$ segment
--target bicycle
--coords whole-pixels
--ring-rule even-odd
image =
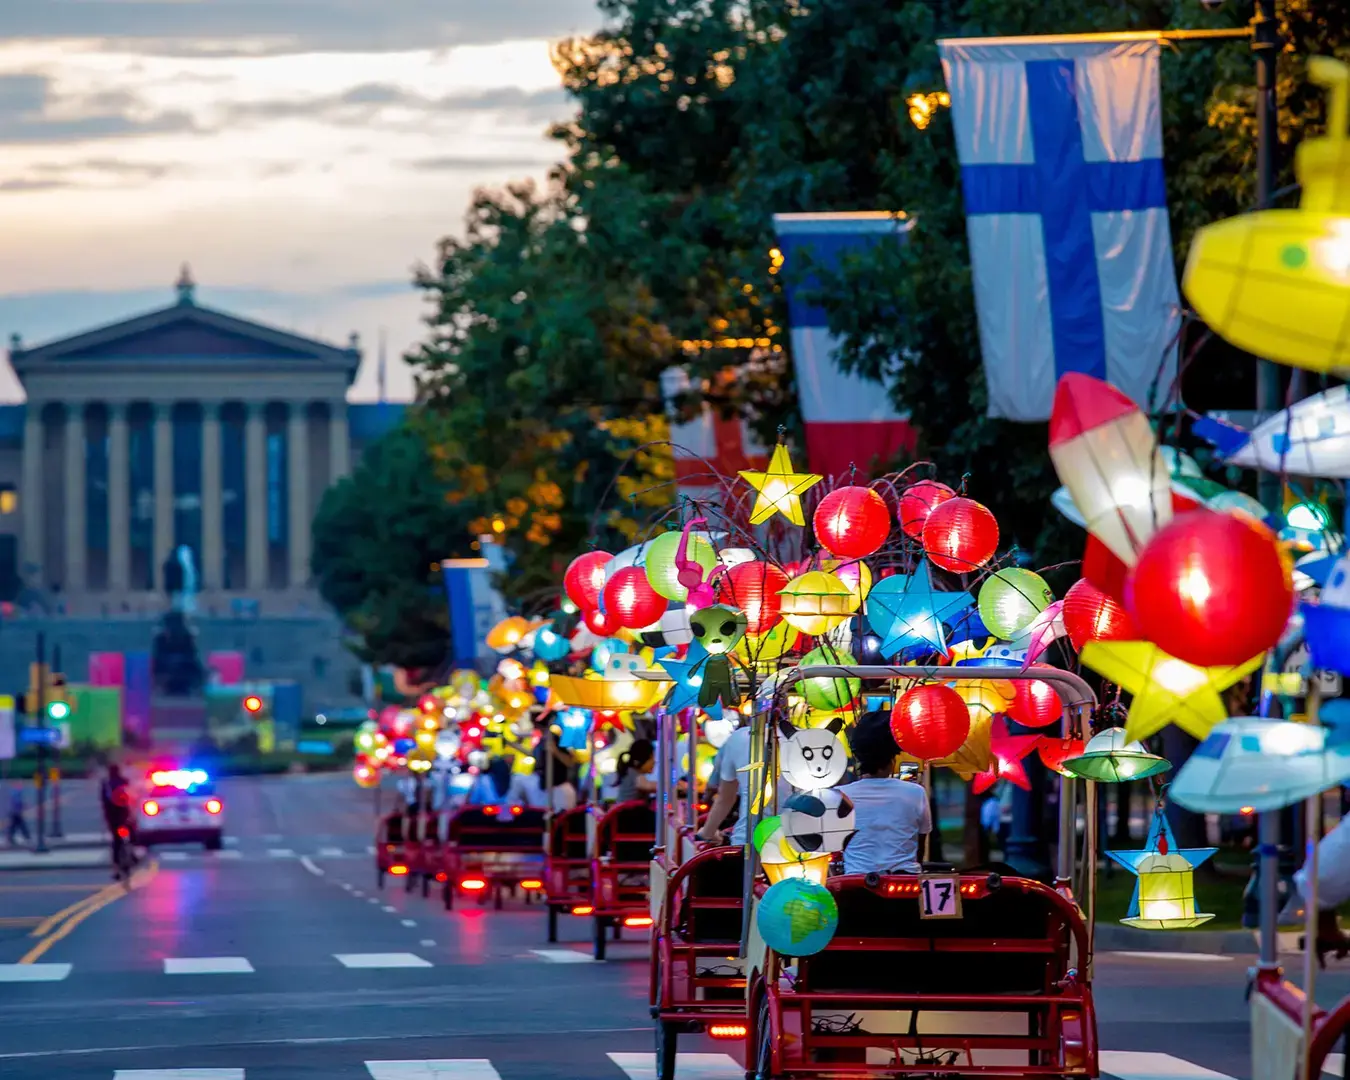
[[[131,841],[130,829],[125,826],[120,826],[115,829],[113,840],[112,857],[114,869],[114,879],[123,881],[130,889],[131,874],[137,864],[137,860]]]

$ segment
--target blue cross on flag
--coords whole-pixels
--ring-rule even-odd
[[[1167,211],[1162,151],[1158,37],[1152,33],[939,41],[960,162],[982,353],[989,393],[989,416],[1025,421],[1047,420],[1059,376],[1080,371],[1113,383],[1147,410],[1161,404],[1174,378],[1180,309]]]

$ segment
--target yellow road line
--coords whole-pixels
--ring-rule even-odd
[[[104,886],[93,884],[64,884],[52,883],[50,884],[28,885],[0,885],[0,893],[15,892],[80,892],[91,893],[101,890]]]
[[[104,890],[83,907],[73,913],[54,931],[40,941],[17,962],[20,964],[32,964],[42,957],[50,947],[67,936],[76,927],[91,915],[114,902],[122,896],[149,883],[158,872],[158,862],[152,859],[149,864],[135,871],[127,888],[118,883],[114,891]]]
[[[124,888],[120,882],[115,882],[109,885],[102,886],[96,893],[76,901],[57,912],[41,920],[30,936],[37,937],[42,937],[54,928],[56,924],[69,916],[111,894],[113,890],[124,891]]]

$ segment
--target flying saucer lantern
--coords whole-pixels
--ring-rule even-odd
[[[1178,772],[1169,789],[1169,797],[1180,806],[1198,813],[1236,814],[1249,807],[1257,814],[1279,810],[1350,781],[1350,743],[1339,743],[1320,725],[1240,716],[1217,725]]]
[[[1141,743],[1127,741],[1124,728],[1110,728],[1095,735],[1087,743],[1082,755],[1062,761],[1060,772],[1081,779],[1104,783],[1119,783],[1147,778],[1169,770],[1172,766],[1166,759],[1148,752]]]
[[[1342,556],[1336,560],[1316,601],[1303,601],[1299,609],[1303,617],[1305,640],[1316,668],[1350,675],[1350,557]]]
[[[554,675],[551,680],[551,688],[558,703],[563,706],[605,711],[645,711],[653,707],[671,689],[672,683],[645,679],[593,679]]]

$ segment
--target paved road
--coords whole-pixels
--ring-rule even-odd
[[[7,1080],[300,1080],[410,1080],[619,1080],[652,1076],[644,942],[621,941],[606,964],[589,963],[589,923],[577,919],[557,946],[546,945],[540,909],[442,911],[438,902],[395,890],[376,892],[369,847],[372,800],[338,776],[228,781],[223,787],[234,847],[212,854],[186,849],[162,851],[128,895],[99,869],[0,874],[0,1075]],[[1096,988],[1108,1074],[1136,1080],[1219,1076],[1248,1076],[1244,962],[1239,960],[1110,956],[1100,958]],[[743,1073],[719,1043],[688,1036],[682,1075],[690,1080],[742,1080]],[[1325,978],[1327,998],[1350,992],[1350,976],[1336,972]],[[36,948],[46,949],[32,964],[17,963]],[[424,1063],[452,1062],[437,1072]]]

